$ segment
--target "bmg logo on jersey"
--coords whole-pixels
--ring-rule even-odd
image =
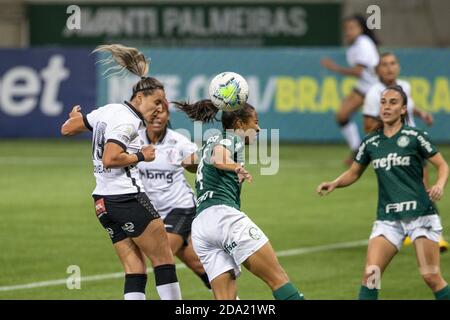
[[[160,171],[148,170],[139,170],[141,177],[151,180],[166,180],[167,183],[173,183],[173,172]]]

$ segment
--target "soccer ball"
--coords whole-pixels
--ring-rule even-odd
[[[239,74],[232,72],[223,72],[214,77],[211,82],[209,88],[209,93],[212,103],[219,109],[225,111],[234,111],[244,106],[248,99],[249,89],[246,80]]]

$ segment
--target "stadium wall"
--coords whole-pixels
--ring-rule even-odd
[[[319,62],[322,57],[328,56],[340,63],[345,63],[345,52],[341,49],[301,49],[297,48],[273,49],[236,49],[144,49],[145,54],[152,59],[151,74],[164,82],[169,100],[185,100],[193,101],[206,97],[210,78],[221,71],[238,71],[249,80],[250,92],[249,102],[258,109],[261,126],[268,129],[279,129],[281,141],[304,142],[341,142],[341,136],[333,118],[342,98],[354,87],[355,79],[333,74],[323,69]],[[0,137],[59,137],[59,128],[73,105],[81,103],[84,113],[110,102],[120,102],[129,98],[132,86],[138,79],[132,76],[123,78],[111,77],[105,79],[103,66],[94,62],[100,58],[90,54],[88,48],[64,49],[35,48],[0,50]],[[395,49],[402,66],[402,77],[410,81],[412,88],[412,94],[418,107],[433,113],[436,123],[429,131],[432,137],[438,142],[450,142],[450,93],[448,60],[450,56],[450,49]],[[193,124],[182,114],[172,110],[171,119],[174,128],[184,128],[193,131]],[[359,125],[362,117],[358,114],[357,118]]]

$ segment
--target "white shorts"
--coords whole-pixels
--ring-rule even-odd
[[[420,237],[425,237],[435,242],[439,242],[442,232],[442,227],[439,215],[433,214],[434,215],[429,215],[395,221],[379,220],[375,221],[370,238],[372,239],[378,236],[383,236],[399,250],[401,249],[404,240],[408,235],[412,241]]]
[[[246,259],[268,242],[268,238],[246,214],[234,208],[224,205],[216,205],[205,209],[193,220],[191,232],[193,247],[200,260],[204,267],[210,281],[229,270],[233,270],[236,277],[238,277],[241,271],[240,266]]]

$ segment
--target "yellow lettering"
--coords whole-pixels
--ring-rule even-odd
[[[434,112],[443,111],[450,111],[450,96],[448,80],[444,77],[438,77],[435,79],[434,92],[433,97],[431,105]]]
[[[316,111],[316,98],[318,91],[318,85],[317,80],[312,77],[308,77],[307,76],[299,78],[298,83],[299,96],[298,107],[300,112],[311,111]]]
[[[326,77],[323,82],[320,102],[316,111],[321,112],[326,112],[332,110],[338,110],[340,103],[340,101],[337,89],[337,83],[336,78],[332,77]]]
[[[411,85],[411,95],[418,109],[419,109],[427,111],[432,111],[430,106],[428,102],[428,98],[430,93],[430,85],[426,79],[421,77],[410,77],[409,81]]]
[[[275,105],[277,111],[284,113],[293,111],[296,105],[296,82],[293,78],[289,77],[278,77],[276,83],[276,98]]]

